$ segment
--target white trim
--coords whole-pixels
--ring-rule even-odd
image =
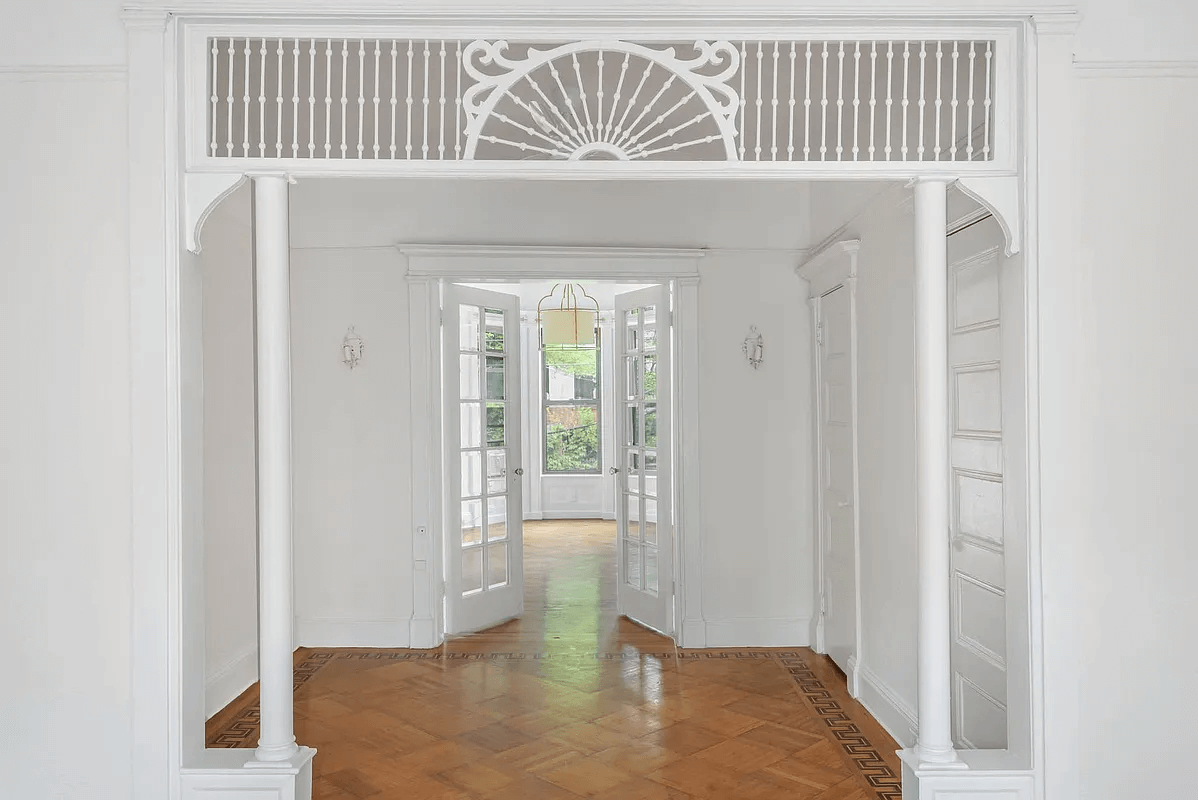
[[[524,519],[529,520],[553,521],[558,520],[602,520],[611,521],[616,519],[614,512],[605,511],[601,509],[584,509],[582,510],[560,511],[542,511],[538,513],[525,514]]]
[[[401,244],[396,246],[407,259],[409,277],[441,278],[461,282],[522,279],[586,278],[643,283],[668,281],[673,278],[698,276],[698,263],[705,251],[698,249],[595,247],[576,247]]]
[[[407,618],[372,620],[363,620],[356,618],[296,618],[296,647],[358,647],[381,648],[409,648],[411,619]]]
[[[177,210],[182,201],[174,142],[178,140],[175,76],[179,65],[174,46],[176,24],[163,12],[125,13],[129,70],[127,111],[129,152],[138,156],[129,159],[130,363],[131,547],[131,717],[132,759],[131,795],[139,799],[180,797],[180,771],[186,748],[184,739],[202,738],[204,730],[184,730],[183,692],[203,691],[203,658],[186,661],[181,642],[185,625],[182,590],[181,461],[180,373],[181,345],[179,334],[181,253]]]
[[[847,279],[856,277],[857,254],[861,244],[859,239],[849,239],[829,244],[819,249],[796,268],[796,274],[810,284],[810,297],[818,297],[827,293],[843,283]],[[842,255],[848,255],[848,260],[841,260]]]
[[[792,0],[747,0],[742,4],[717,7],[693,0],[670,0],[653,5],[631,2],[604,3],[599,0],[590,0],[556,12],[552,23],[581,24],[594,21],[630,20],[676,25],[689,23],[756,20],[763,24],[782,21],[803,22],[814,18],[839,18],[868,23],[891,20],[973,18],[997,15],[1009,17],[1070,15],[1076,13],[1078,3],[996,2],[981,4],[969,1],[912,3],[905,7],[884,13],[866,3],[855,7],[825,0],[824,4],[812,3],[797,10]],[[549,9],[545,3],[526,0],[506,4],[500,13],[494,4],[475,0],[473,4],[462,2],[447,10],[444,3],[436,0],[414,0],[400,12],[392,0],[355,0],[338,6],[339,15],[346,17],[381,17],[392,20],[471,22],[476,20],[503,22],[522,17],[544,17]],[[328,4],[323,0],[142,0],[126,5],[132,10],[168,10],[174,14],[234,17],[328,15]]]
[[[675,629],[682,647],[708,647],[704,618],[703,527],[700,444],[702,433],[700,422],[700,356],[699,275],[695,275],[674,280],[672,319],[674,331],[673,373],[674,427],[675,479],[674,483],[675,525]]]
[[[206,682],[204,703],[205,719],[209,719],[225,707],[258,680],[257,642],[255,642],[209,676]]]
[[[748,617],[736,618],[706,619],[705,624],[705,647],[711,648],[730,647],[805,647],[810,645],[809,637],[811,625],[811,617]]]
[[[1088,79],[1115,78],[1198,78],[1198,60],[1162,61],[1140,60],[1123,61],[1089,60],[1075,60],[1072,65],[1079,78]]]
[[[843,287],[849,292],[850,359],[852,440],[853,571],[854,575],[854,647],[847,661],[851,665],[860,664],[863,657],[863,639],[860,519],[858,389],[858,338],[856,281],[860,240],[850,239],[827,245],[795,270],[808,283],[809,303],[812,313],[812,355],[815,485],[816,611],[812,628],[815,650],[825,653],[824,598],[826,594],[826,566],[824,558],[826,538],[823,489],[826,477],[823,461],[823,400],[821,388],[822,366],[820,332],[823,322],[822,297]],[[855,698],[859,692],[858,670],[850,667],[847,677],[848,691]]]
[[[0,67],[0,83],[15,82],[124,82],[128,80],[128,69],[123,65],[80,65],[76,66],[56,65],[12,65]]]
[[[893,739],[905,748],[913,747],[917,739],[918,731],[918,723],[915,709],[907,702],[890,686],[867,666],[858,663],[857,672],[860,690],[857,698]]]

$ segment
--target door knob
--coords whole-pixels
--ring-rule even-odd
[[[522,467],[519,467],[514,470],[515,474],[519,476],[523,475],[524,471]]]
[[[610,467],[609,470],[609,474],[614,475],[621,471],[620,470],[620,469],[616,467]]]

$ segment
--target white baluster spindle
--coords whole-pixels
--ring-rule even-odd
[[[804,125],[804,137],[803,158],[804,162],[810,160],[810,149],[811,131],[810,122],[812,98],[811,91],[812,51],[812,44],[809,40],[806,44],[805,63]]]
[[[413,94],[414,66],[414,40],[408,39],[407,56],[406,114],[406,132],[405,159],[411,159],[413,146],[412,141],[413,130],[412,119],[414,98]]]
[[[958,83],[959,53],[958,42],[953,41],[951,61],[952,79],[950,110],[950,134],[949,161],[956,161],[958,148],[957,143],[957,122],[959,101],[958,100]]]
[[[983,108],[984,112],[984,130],[982,156],[983,161],[989,160],[991,148],[990,133],[990,124],[992,104],[991,93],[991,83],[992,43],[987,40],[985,56],[985,92]]]
[[[934,106],[935,121],[934,142],[934,161],[940,161],[941,145],[942,109],[943,105],[942,92],[943,42],[938,41],[936,45],[936,82]]]
[[[217,91],[219,55],[219,40],[214,37],[211,41],[211,60],[212,64],[211,75],[210,113],[211,117],[210,123],[211,127],[209,150],[211,156],[216,157],[218,153],[217,135],[219,97]]]
[[[250,101],[251,61],[252,49],[251,40],[247,37],[244,41],[244,68],[242,86],[243,92],[242,96],[243,130],[242,153],[243,157],[249,157],[250,147]]]
[[[324,101],[325,105],[325,126],[324,149],[326,159],[331,158],[331,151],[332,147],[331,138],[332,110],[332,40],[328,38],[326,45],[326,84]]]
[[[445,138],[446,126],[445,122],[446,100],[445,92],[446,84],[446,52],[445,40],[440,40],[439,58],[440,62],[439,103],[439,112],[438,121],[439,135],[438,158],[443,160],[445,156]]]
[[[901,160],[906,161],[909,153],[908,142],[908,113],[910,100],[909,95],[909,73],[910,51],[910,42],[906,40],[904,44],[903,61],[903,95],[901,101]]]
[[[794,141],[794,133],[796,109],[796,100],[795,83],[797,48],[796,42],[790,41],[790,60],[788,116],[788,138],[787,161],[793,161],[795,148]]]
[[[422,153],[422,158],[427,160],[429,149],[429,84],[430,62],[431,53],[429,40],[425,38],[423,52],[423,63],[422,126],[423,130]]]
[[[826,40],[823,44],[822,57],[822,82],[821,111],[822,109],[820,161],[826,160],[827,146],[827,121],[829,100],[828,95],[828,72],[829,44]]]
[[[876,110],[877,102],[876,82],[877,78],[877,40],[871,42],[870,67],[870,90],[869,115],[868,158],[871,162],[875,161]]]

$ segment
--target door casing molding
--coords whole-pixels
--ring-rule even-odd
[[[410,300],[427,313],[408,315],[413,361],[411,395],[414,409],[425,407],[429,413],[423,420],[414,412],[411,429],[413,456],[423,454],[426,478],[413,487],[413,530],[426,529],[414,557],[428,562],[428,571],[414,571],[420,597],[414,598],[414,609],[429,608],[430,616],[413,621],[411,647],[437,647],[444,639],[443,547],[445,540],[445,515],[433,511],[447,484],[441,445],[440,286],[444,283],[480,283],[561,278],[673,284],[671,320],[677,349],[690,355],[685,364],[677,353],[672,368],[675,410],[673,451],[674,463],[674,636],[681,647],[704,647],[705,627],[702,612],[702,525],[697,450],[698,396],[687,399],[686,392],[698,392],[698,300],[699,263],[706,252],[700,249],[658,248],[452,245],[396,244],[406,263],[409,285],[427,287],[419,300]],[[424,502],[414,495],[423,491]]]
[[[824,444],[821,419],[825,409],[821,391],[822,369],[820,354],[819,330],[822,323],[822,297],[842,287],[849,291],[850,329],[850,365],[851,385],[850,410],[853,428],[852,443],[853,466],[852,470],[854,607],[854,651],[848,662],[847,684],[850,695],[855,698],[860,695],[859,669],[862,664],[862,616],[860,535],[859,456],[857,354],[858,345],[856,283],[859,240],[849,239],[833,243],[822,249],[796,269],[796,273],[808,283],[809,299],[813,329],[812,354],[814,372],[813,393],[816,491],[815,504],[816,555],[816,612],[813,618],[811,639],[817,652],[825,652],[824,601],[826,594],[826,539],[830,534],[825,525],[823,488],[826,475],[822,456]]]

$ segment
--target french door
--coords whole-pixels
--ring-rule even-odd
[[[516,296],[450,284],[445,286],[443,314],[444,384],[448,499],[445,519],[446,629],[451,634],[480,630],[521,614],[523,609],[521,461],[519,300]]]
[[[617,605],[620,613],[639,623],[667,635],[673,632],[673,561],[671,504],[670,334],[669,287],[664,284],[616,296],[615,334],[618,360],[614,371],[617,443],[616,472],[618,544],[618,574]]]

